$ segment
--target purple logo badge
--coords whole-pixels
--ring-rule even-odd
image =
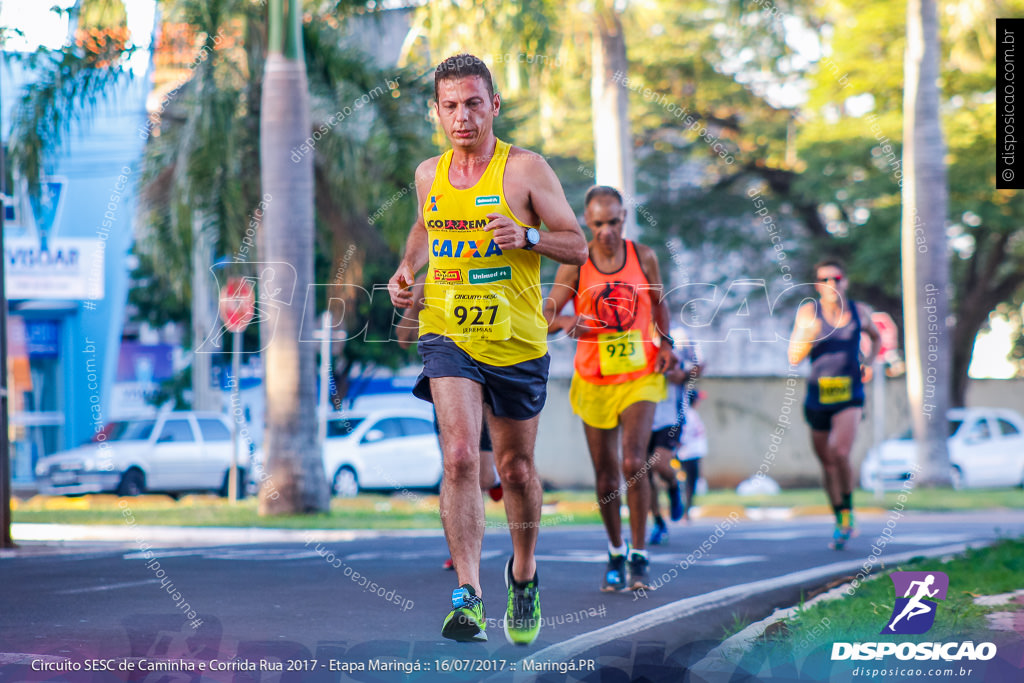
[[[893,582],[895,591],[895,602],[892,614],[881,634],[901,634],[908,635],[925,633],[933,626],[937,605],[936,600],[944,600],[948,591],[949,578],[944,572],[893,572],[890,576]]]

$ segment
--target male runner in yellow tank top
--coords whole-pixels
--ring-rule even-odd
[[[420,213],[409,234],[403,259],[388,285],[395,307],[409,308],[416,273],[427,266],[418,348],[425,367],[413,393],[435,404],[444,452],[444,474],[441,492],[441,518],[460,584],[452,596],[452,609],[443,623],[442,636],[461,641],[487,640],[479,569],[485,514],[479,492],[479,439],[482,416],[487,418],[502,486],[514,552],[504,569],[508,595],[504,627],[509,642],[526,645],[536,639],[541,623],[535,550],[543,494],[533,459],[539,413],[545,401],[548,361],[539,276],[539,255],[577,265],[587,261],[586,241],[555,174],[541,156],[496,139],[492,126],[501,106],[485,63],[466,53],[445,59],[435,70],[436,112],[453,150],[423,162],[415,172]]]

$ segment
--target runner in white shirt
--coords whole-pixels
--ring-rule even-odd
[[[670,505],[670,517],[674,522],[685,518],[686,513],[676,471],[672,465],[682,439],[687,418],[687,394],[701,372],[700,351],[697,345],[685,341],[676,351],[680,364],[665,375],[671,387],[667,398],[656,406],[651,438],[648,448],[648,465],[652,490],[651,509],[654,519],[649,544],[658,545],[666,542],[668,529],[660,509],[656,479],[660,478],[668,490]]]

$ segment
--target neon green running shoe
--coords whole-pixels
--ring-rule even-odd
[[[512,570],[513,558],[509,557],[505,571],[505,580],[508,591],[508,601],[504,624],[504,631],[507,639],[510,643],[520,645],[527,645],[533,642],[538,636],[541,626],[541,613],[539,601],[539,584],[536,572],[531,580],[522,585],[513,579]]]
[[[461,642],[487,642],[486,625],[483,601],[476,593],[474,587],[468,584],[464,584],[452,592],[452,602],[453,608],[444,621],[442,629],[443,637]]]

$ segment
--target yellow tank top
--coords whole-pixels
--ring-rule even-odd
[[[492,233],[482,229],[488,223],[487,214],[500,213],[527,228],[512,212],[503,193],[503,175],[510,148],[509,143],[498,140],[492,157],[480,180],[471,188],[457,189],[449,183],[449,169],[453,153],[451,149],[439,159],[433,183],[421,212],[428,235],[429,262],[424,294],[425,307],[420,314],[420,335],[432,333],[449,337],[475,360],[492,365],[507,366],[541,357],[546,353],[546,324],[542,314],[542,300],[539,273],[540,256],[533,251],[521,249],[503,250],[491,240]]]

